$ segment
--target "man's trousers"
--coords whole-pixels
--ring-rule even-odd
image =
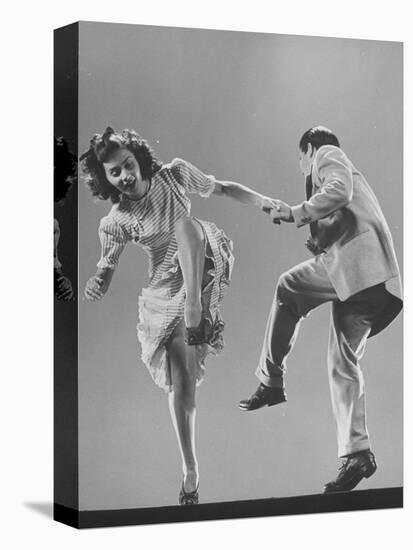
[[[374,321],[387,304],[388,295],[383,284],[369,288],[352,296],[344,302],[340,301],[331,283],[320,255],[298,265],[282,275],[279,279],[267,324],[262,351],[256,375],[263,384],[272,387],[284,387],[284,378],[286,371],[286,359],[294,343],[300,322],[310,311],[326,302],[332,302],[332,307],[328,351],[328,371],[332,405],[337,429],[338,455],[343,456],[370,448],[370,443],[366,423],[366,410],[364,381],[359,362],[362,357],[370,330]]]

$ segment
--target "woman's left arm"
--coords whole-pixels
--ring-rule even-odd
[[[206,175],[189,162],[177,158],[172,161],[171,166],[172,173],[176,181],[182,185],[188,193],[197,193],[203,197],[208,197],[212,194],[229,197],[238,201],[244,204],[256,206],[262,210],[268,213],[274,208],[274,203],[272,199],[261,194],[245,186],[235,182],[217,180],[213,175]]]
[[[244,204],[255,206],[268,213],[273,207],[274,209],[273,199],[265,196],[255,191],[248,187],[238,183],[230,181],[225,181],[215,180],[215,186],[213,194],[217,195],[226,196]]]

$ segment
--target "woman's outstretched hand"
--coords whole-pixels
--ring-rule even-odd
[[[275,208],[277,200],[275,199],[263,196],[261,200],[261,204],[260,206],[262,211],[268,214],[270,214],[271,210]]]
[[[291,207],[286,203],[278,199],[264,198],[262,202],[261,209],[266,213],[270,214],[273,223],[278,224],[282,221],[287,222],[293,222],[293,219]]]
[[[102,278],[95,275],[89,279],[86,284],[84,294],[86,298],[91,301],[101,300],[103,297],[108,287],[108,285],[103,278]]]

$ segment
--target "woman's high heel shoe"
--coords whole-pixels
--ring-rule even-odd
[[[185,332],[185,343],[190,346],[199,345],[206,343],[208,343],[211,336],[211,322],[207,318],[202,318],[198,326],[196,327],[186,327]]]
[[[186,492],[184,489],[184,483],[182,483],[181,489],[179,495],[179,504],[182,505],[194,505],[199,503],[199,483],[195,490],[191,492]]]

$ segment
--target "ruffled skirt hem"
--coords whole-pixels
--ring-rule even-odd
[[[139,298],[139,322],[137,326],[137,334],[142,350],[141,357],[156,385],[166,392],[173,391],[166,345],[177,324],[183,319],[185,293],[181,271],[176,252],[155,286],[143,289],[142,294]],[[202,227],[206,238],[206,259],[212,267],[207,271],[208,281],[202,292],[203,314],[210,322],[212,326],[211,336],[208,343],[196,346],[196,381],[198,386],[202,381],[205,374],[205,360],[208,354],[218,355],[225,345],[223,336],[224,324],[221,318],[219,309],[222,302],[225,288],[229,286],[234,261],[232,241],[212,223],[197,220]],[[175,289],[172,294],[171,288]]]

